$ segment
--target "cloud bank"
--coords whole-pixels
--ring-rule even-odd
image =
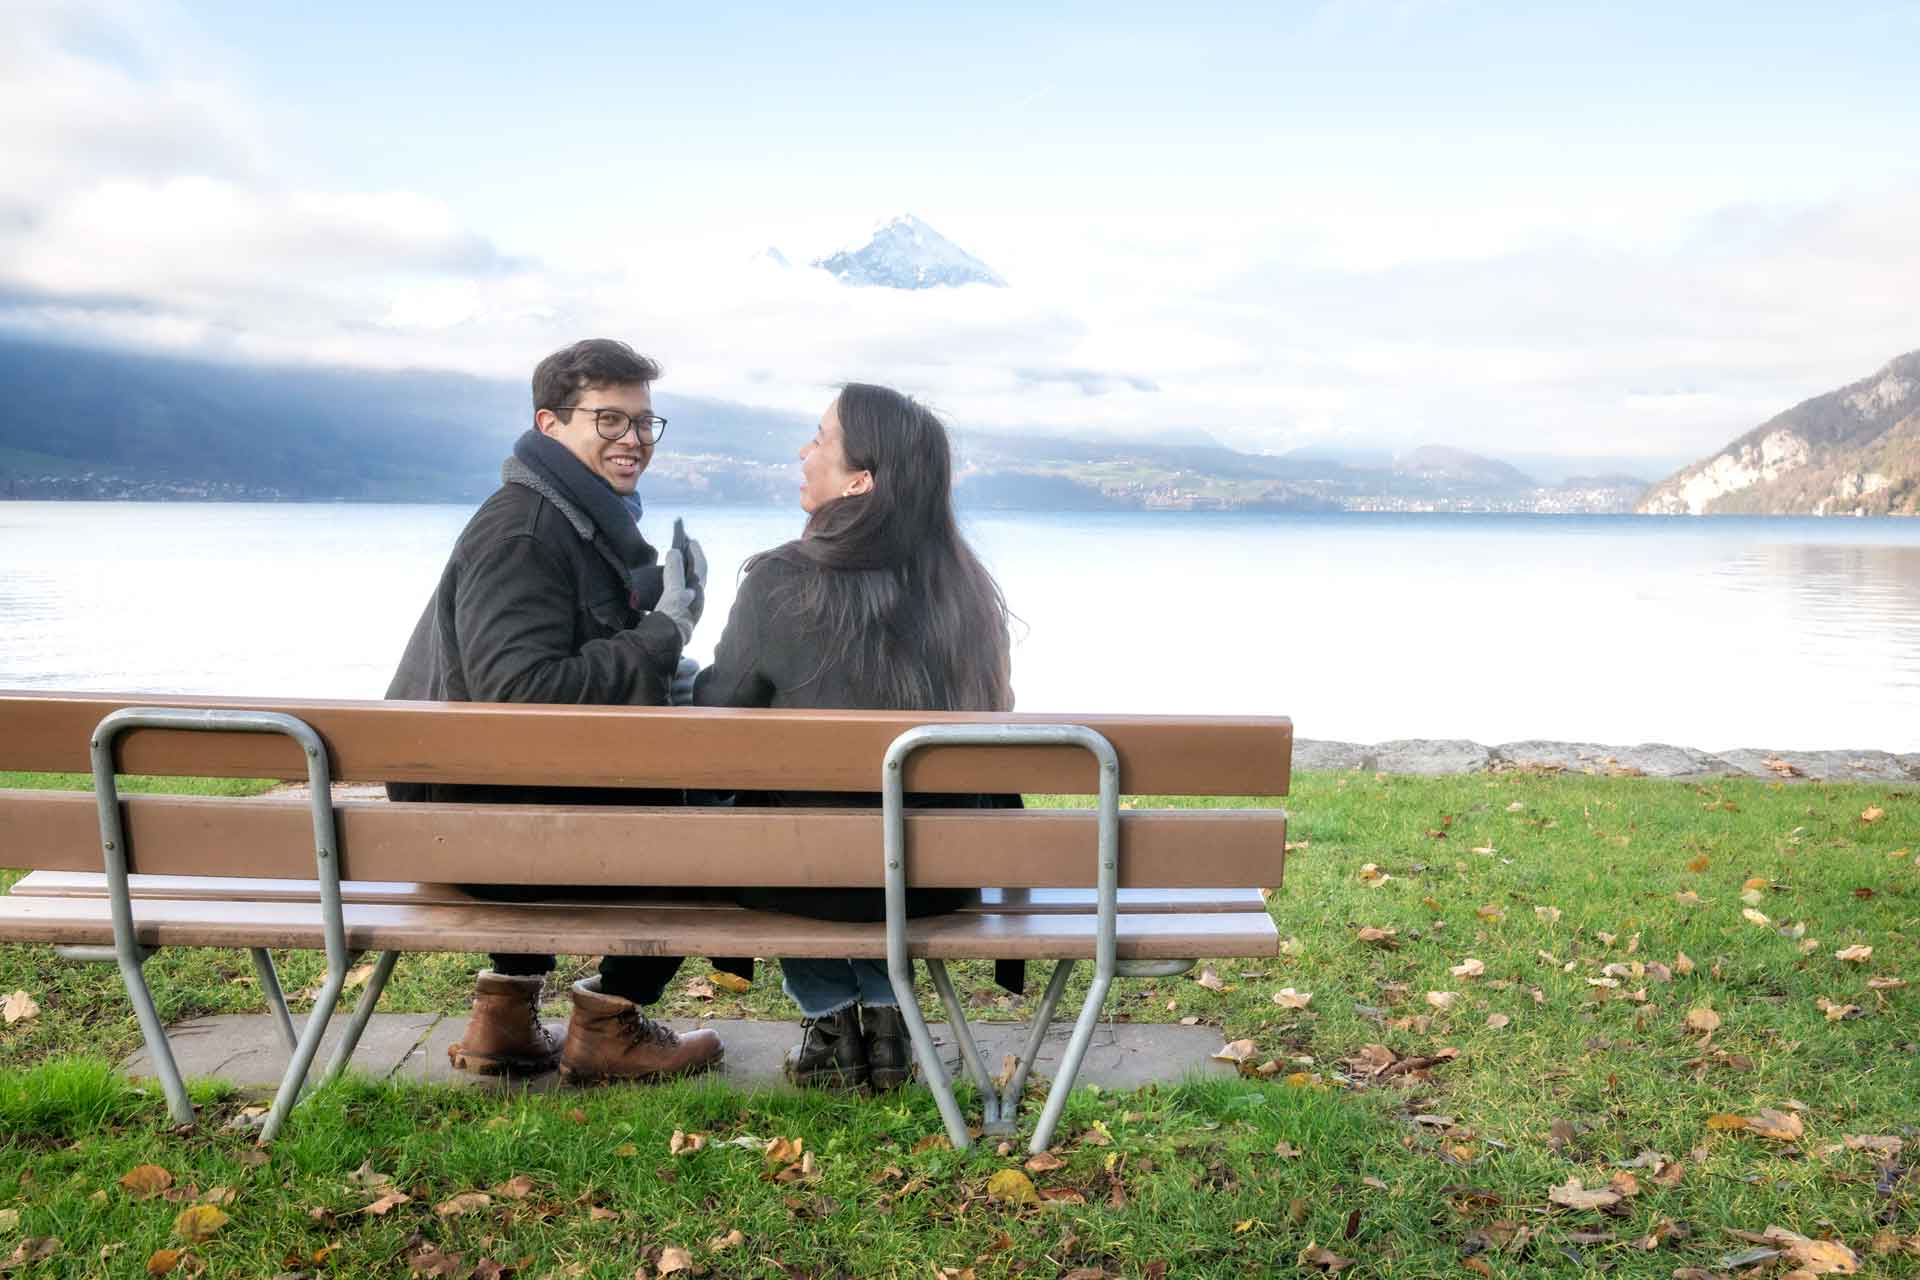
[[[47,335],[243,359],[451,369],[519,378],[544,351],[591,332],[623,336],[664,361],[672,389],[813,412],[841,379],[889,381],[919,392],[963,424],[1114,432],[1137,436],[1200,428],[1238,447],[1277,450],[1325,440],[1402,447],[1435,440],[1490,452],[1606,454],[1666,461],[1700,455],[1789,404],[1860,376],[1920,338],[1920,174],[1895,172],[1860,191],[1794,206],[1651,212],[1615,236],[1592,211],[1539,206],[1422,212],[1417,189],[1385,202],[1297,202],[1280,211],[1202,208],[1186,216],[1026,217],[1016,206],[944,220],[940,209],[915,210],[1008,276],[1013,287],[914,292],[846,288],[819,271],[760,259],[758,226],[721,221],[700,237],[639,221],[620,242],[514,254],[431,190],[357,190],[349,176],[310,173],[259,127],[253,103],[181,46],[192,38],[117,5],[25,5],[0,18],[0,325]],[[798,264],[832,247],[795,240],[778,246]]]

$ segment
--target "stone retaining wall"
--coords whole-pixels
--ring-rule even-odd
[[[1742,748],[1716,753],[1662,744],[1623,746],[1530,740],[1489,746],[1466,740],[1397,740],[1370,745],[1296,738],[1292,765],[1305,771],[1362,771],[1427,775],[1508,771],[1573,772],[1675,779],[1725,776],[1798,781],[1920,781],[1920,753],[1896,754],[1878,750],[1776,751]]]

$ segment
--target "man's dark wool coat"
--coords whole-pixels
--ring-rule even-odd
[[[483,504],[462,532],[385,696],[391,699],[613,705],[663,705],[683,645],[670,618],[649,611],[660,595],[659,576],[629,570],[590,519],[529,471],[509,461],[505,474],[513,477]],[[680,803],[679,791],[670,798],[643,791],[608,792],[556,787],[469,787],[434,784],[390,783],[391,799],[552,803],[601,801],[627,804]]]

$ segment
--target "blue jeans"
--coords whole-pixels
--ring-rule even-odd
[[[784,990],[807,1018],[823,1018],[855,1005],[898,1007],[885,961],[869,959],[808,959],[780,958]]]

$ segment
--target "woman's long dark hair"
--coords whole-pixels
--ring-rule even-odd
[[[814,509],[801,539],[764,554],[817,570],[800,576],[794,597],[782,604],[803,628],[836,651],[849,658],[851,675],[879,709],[1010,710],[1009,614],[1000,589],[960,534],[953,512],[951,448],[939,417],[911,398],[886,387],[851,382],[843,388],[835,404],[848,468],[873,474],[871,491],[830,501]]]

